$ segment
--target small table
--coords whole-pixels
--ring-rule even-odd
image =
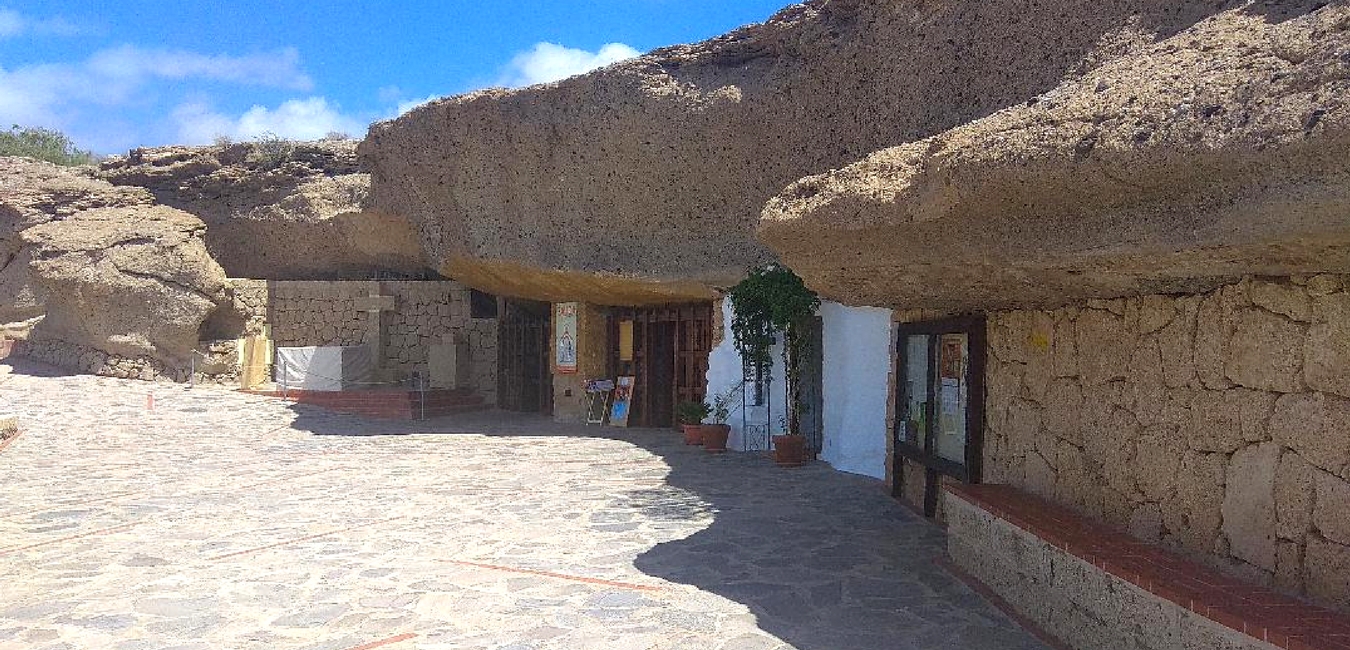
[[[586,421],[588,425],[596,424],[603,425],[609,410],[611,397],[615,386],[614,380],[587,380],[585,384],[586,402]]]

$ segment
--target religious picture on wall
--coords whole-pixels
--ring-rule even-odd
[[[635,380],[634,376],[621,376],[618,380],[613,392],[611,411],[609,421],[611,426],[627,427],[631,411],[631,405]]]
[[[577,303],[555,303],[554,309],[555,349],[556,358],[555,371],[559,374],[574,374],[578,371],[577,360]]]

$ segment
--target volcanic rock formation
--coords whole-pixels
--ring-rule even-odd
[[[758,231],[762,239],[823,295],[843,302],[949,312],[1025,306],[1057,306],[1090,298],[1204,290],[1242,276],[1350,271],[1350,5],[1345,2],[1236,3],[1173,35],[1136,19],[1123,22],[1105,41],[1136,46],[1020,105],[927,138],[875,153],[857,164],[795,183],[767,205]]]
[[[44,223],[63,220],[88,209],[143,206],[154,202],[149,193],[137,188],[119,188],[88,176],[87,170],[66,168],[26,158],[0,157],[0,326],[10,325],[40,317],[44,312],[45,296],[41,286],[32,281],[28,270],[33,251],[20,239],[23,231]]]
[[[977,3],[818,0],[790,7],[768,21],[700,44],[668,48],[576,78],[514,91],[493,90],[431,103],[391,122],[376,124],[359,150],[373,177],[369,210],[411,218],[435,269],[480,288],[542,298],[582,298],[601,303],[659,302],[679,297],[698,298],[740,279],[746,267],[774,256],[754,235],[764,203],[803,176],[827,172],[883,148],[920,141],[1014,105],[1025,103],[1112,60],[1144,50],[1227,8],[1250,4],[1191,0],[999,0]],[[859,245],[879,247],[885,242],[864,239]]]
[[[100,166],[99,176],[115,184],[145,187],[159,203],[196,215],[207,224],[206,241],[208,249],[230,276],[264,279],[367,279],[373,276],[417,277],[428,273],[415,234],[406,221],[395,217],[360,212],[369,188],[369,176],[359,170],[354,141],[288,142],[275,139],[256,142],[204,147],[168,147],[134,150],[129,155],[111,158]]]
[[[29,343],[36,349],[64,350],[73,356],[101,355],[100,364],[109,356],[150,360],[159,368],[174,370],[187,367],[203,323],[226,299],[224,270],[208,255],[203,238],[206,226],[196,217],[163,205],[93,209],[26,229],[20,237],[33,253],[29,271],[33,280],[46,294],[46,316],[34,330]],[[81,370],[99,370],[93,364],[76,359],[48,359]]]

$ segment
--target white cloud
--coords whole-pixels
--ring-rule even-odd
[[[307,91],[313,88],[313,81],[301,71],[298,51],[291,47],[272,52],[240,56],[210,55],[178,50],[141,49],[131,45],[98,51],[82,65],[88,72],[107,79],[122,80],[140,80],[155,78],[172,80],[197,79]]]
[[[242,56],[210,55],[187,51],[122,46],[98,51],[84,61],[72,63],[40,63],[7,70],[0,66],[0,124],[18,124],[54,128],[73,127],[79,121],[90,122],[90,114],[109,115],[111,110],[145,103],[153,94],[153,84],[158,81],[185,82],[189,81],[220,82],[243,86],[257,86],[306,91],[313,88],[313,82],[302,70],[298,53],[293,48]],[[104,143],[91,142],[85,145],[99,147]]]
[[[206,102],[191,102],[180,105],[173,112],[172,117],[178,128],[179,141],[185,144],[206,144],[221,136],[240,141],[250,140],[266,134],[273,134],[291,140],[317,140],[333,132],[340,132],[359,138],[364,136],[367,125],[361,121],[341,113],[340,109],[325,98],[315,97],[288,100],[274,108],[256,105],[237,117],[231,117],[216,111]]]
[[[508,66],[500,81],[501,85],[509,87],[519,87],[555,81],[587,72],[623,60],[639,56],[640,52],[630,46],[620,43],[613,43],[605,45],[595,52],[571,48],[548,42],[540,42],[529,50],[516,55]]]
[[[414,109],[438,99],[443,96],[434,94],[420,99],[412,99],[399,102],[391,117],[398,117]]]
[[[13,10],[0,8],[0,38],[10,38],[27,34],[69,36],[78,34],[81,30],[75,25],[59,17],[44,19],[34,19],[28,18]]]

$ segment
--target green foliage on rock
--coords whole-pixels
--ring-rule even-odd
[[[770,356],[776,333],[780,331],[787,333],[790,340],[801,320],[813,316],[820,303],[816,294],[806,287],[802,279],[782,264],[768,264],[751,270],[749,276],[730,290],[729,295],[733,309],[732,327],[735,345],[742,358],[751,364],[766,365],[773,361]]]
[[[98,158],[91,152],[77,148],[69,137],[59,131],[38,127],[23,127],[15,124],[7,131],[0,131],[0,156],[22,156],[45,161],[64,166],[72,166],[95,163]]]

